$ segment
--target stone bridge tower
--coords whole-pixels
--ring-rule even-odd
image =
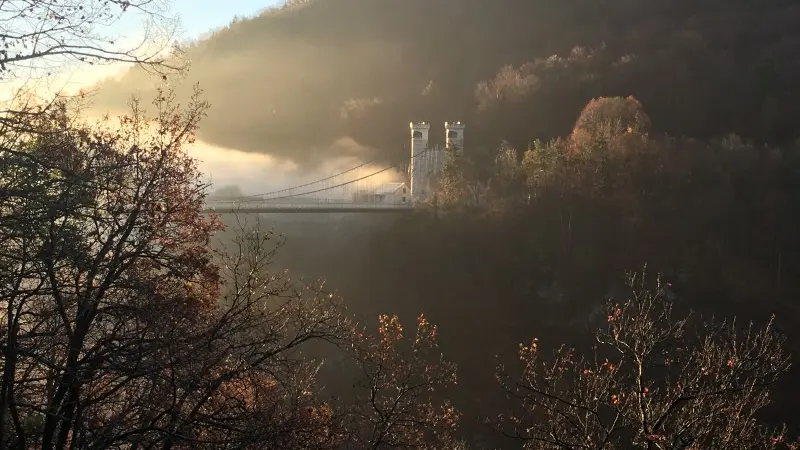
[[[416,123],[411,121],[410,125],[411,137],[411,159],[409,167],[410,175],[410,193],[412,204],[425,199],[426,179],[425,154],[428,149],[430,124],[422,122]]]
[[[455,151],[459,155],[463,154],[464,134],[465,125],[461,122],[445,122],[446,144],[446,149]]]

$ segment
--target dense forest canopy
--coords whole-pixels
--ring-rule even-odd
[[[187,48],[193,64],[189,78],[202,82],[214,107],[199,137],[212,144],[254,152],[266,152],[306,162],[350,150],[327,148],[337,138],[348,135],[360,143],[384,151],[397,151],[406,137],[404,124],[413,119],[439,123],[452,118],[469,122],[471,144],[494,145],[504,138],[520,149],[535,138],[547,139],[568,133],[581,107],[594,96],[633,95],[642,102],[656,125],[655,132],[696,137],[719,136],[731,132],[756,141],[789,142],[796,138],[800,91],[795,80],[800,70],[800,3],[788,0],[654,0],[645,2],[628,0],[492,0],[413,0],[394,2],[379,0],[312,0],[236,22]],[[95,105],[102,109],[121,106],[132,88],[147,90],[150,82],[135,70],[118,81],[106,81]]]

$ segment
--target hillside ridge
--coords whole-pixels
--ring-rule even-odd
[[[505,139],[521,150],[536,137],[546,139],[567,133],[582,105],[596,96],[633,95],[642,102],[660,128],[655,131],[705,137],[736,133],[756,141],[783,142],[796,140],[800,90],[794,80],[800,72],[800,6],[785,0],[656,0],[648,2],[613,0],[560,2],[544,0],[412,0],[397,2],[382,0],[313,0],[232,23],[187,48],[194,65],[184,85],[198,80],[213,106],[199,136],[209,143],[243,151],[268,153],[311,165],[328,157],[378,150],[385,152],[401,151],[410,119],[439,123],[453,118],[469,123],[470,146],[493,146]],[[118,81],[105,81],[95,107],[105,110],[122,104],[135,88],[147,94],[150,84],[142,74],[133,71]],[[341,137],[350,137],[364,147],[348,149],[330,144]]]

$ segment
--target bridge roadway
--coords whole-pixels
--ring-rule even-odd
[[[203,212],[224,214],[241,213],[405,213],[413,211],[413,206],[409,203],[368,203],[346,202],[328,202],[324,201],[316,202],[280,203],[265,201],[252,202],[212,201],[205,205]]]

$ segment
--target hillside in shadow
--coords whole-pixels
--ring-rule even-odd
[[[400,151],[409,119],[440,123],[449,118],[468,121],[470,143],[480,146],[495,146],[502,138],[523,149],[531,139],[565,135],[574,121],[576,112],[593,96],[633,95],[645,105],[658,128],[653,131],[704,138],[734,132],[746,138],[770,142],[791,141],[797,137],[796,118],[800,112],[800,89],[794,81],[800,73],[800,4],[787,0],[652,0],[578,0],[567,2],[551,0],[412,0],[397,2],[378,0],[310,0],[297,6],[269,11],[252,19],[240,20],[187,47],[193,64],[183,90],[198,80],[213,107],[199,137],[208,143],[250,152],[264,152],[312,164],[332,155],[352,154],[358,149],[329,145],[340,137],[351,137],[359,144],[380,152]],[[157,83],[135,69],[117,81],[105,81],[94,105],[102,110],[118,108],[135,88],[146,94]],[[443,140],[436,130],[431,138]]]

